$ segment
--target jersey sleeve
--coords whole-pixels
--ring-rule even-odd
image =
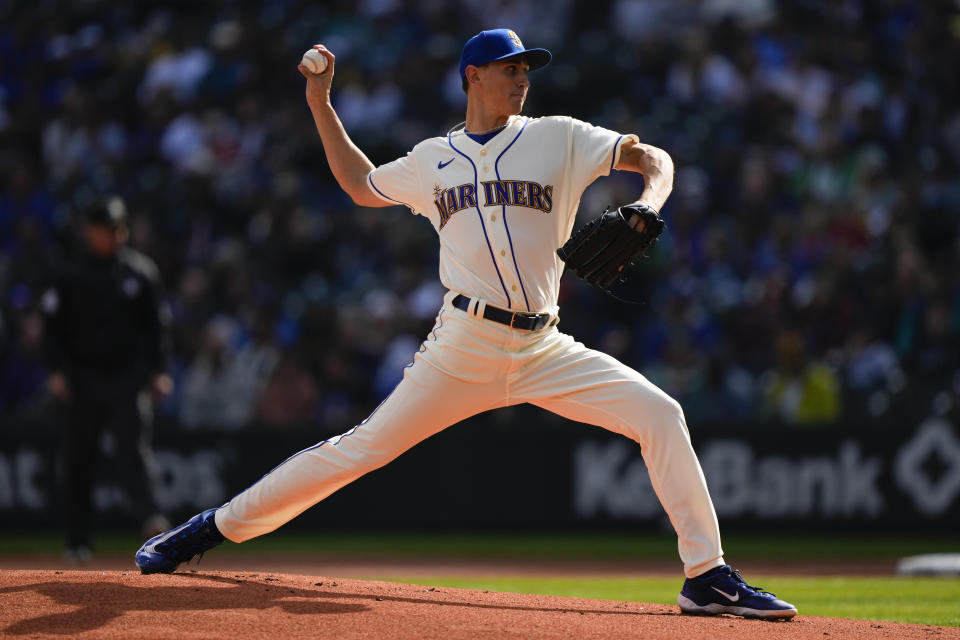
[[[411,151],[405,156],[376,168],[368,174],[367,181],[372,191],[385,202],[407,206],[412,212],[422,215],[424,210],[421,193],[420,177],[418,169],[415,151]]]
[[[571,175],[573,181],[584,189],[597,178],[609,174],[619,159],[622,144],[630,139],[638,143],[638,138],[632,134],[623,134],[575,119],[570,119],[572,129],[571,134],[572,152]]]

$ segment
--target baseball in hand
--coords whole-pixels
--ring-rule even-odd
[[[302,58],[301,63],[307,70],[313,74],[321,74],[327,69],[327,59],[321,52],[315,49],[311,48],[304,53]]]

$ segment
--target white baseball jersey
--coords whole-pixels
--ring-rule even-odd
[[[608,355],[586,347],[552,325],[534,331],[516,328],[484,318],[485,304],[520,311],[557,313],[557,294],[563,266],[555,251],[569,236],[582,192],[598,176],[608,174],[619,158],[621,143],[629,137],[567,117],[531,118],[513,116],[503,131],[481,146],[461,131],[422,142],[403,158],[377,168],[368,175],[369,186],[386,202],[400,203],[431,220],[440,237],[440,278],[449,289],[435,324],[395,389],[368,418],[347,432],[296,453],[217,511],[216,526],[228,539],[239,542],[267,533],[366,473],[385,464],[424,439],[479,412],[526,402],[574,420],[600,426],[639,442],[653,487],[678,534],[680,555],[688,578],[724,564],[716,516],[679,404],[637,372]],[[466,311],[452,303],[457,293],[472,299]]]
[[[557,313],[557,298],[564,265],[554,251],[569,238],[583,191],[597,178],[608,174],[617,163],[622,142],[637,136],[627,136],[568,117],[532,118],[511,115],[505,129],[481,146],[461,130],[417,144],[406,156],[374,169],[367,178],[371,188],[386,202],[404,204],[415,213],[428,217],[440,236],[440,282],[449,289],[503,308],[524,311]]]

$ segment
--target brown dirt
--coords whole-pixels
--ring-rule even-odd
[[[713,640],[873,638],[960,638],[960,629],[800,616],[789,622],[765,622],[725,616],[710,618],[681,616],[676,606],[501,593],[338,578],[204,569],[165,575],[142,576],[135,571],[0,570],[0,637],[138,639],[213,640],[243,638],[322,638],[351,639],[404,638],[456,640],[478,638],[641,638],[648,640],[709,637]]]

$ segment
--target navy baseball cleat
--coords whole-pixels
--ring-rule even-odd
[[[222,543],[226,539],[215,526],[214,515],[217,509],[213,508],[198,514],[183,524],[150,539],[136,552],[135,561],[142,574],[163,573],[172,573],[181,563],[186,562],[197,556]]]
[[[737,570],[733,570],[729,565],[723,565],[695,578],[687,578],[678,597],[678,603],[683,614],[698,615],[717,615],[726,613],[751,618],[778,619],[788,619],[797,614],[796,606],[779,599],[773,594],[748,584]]]

